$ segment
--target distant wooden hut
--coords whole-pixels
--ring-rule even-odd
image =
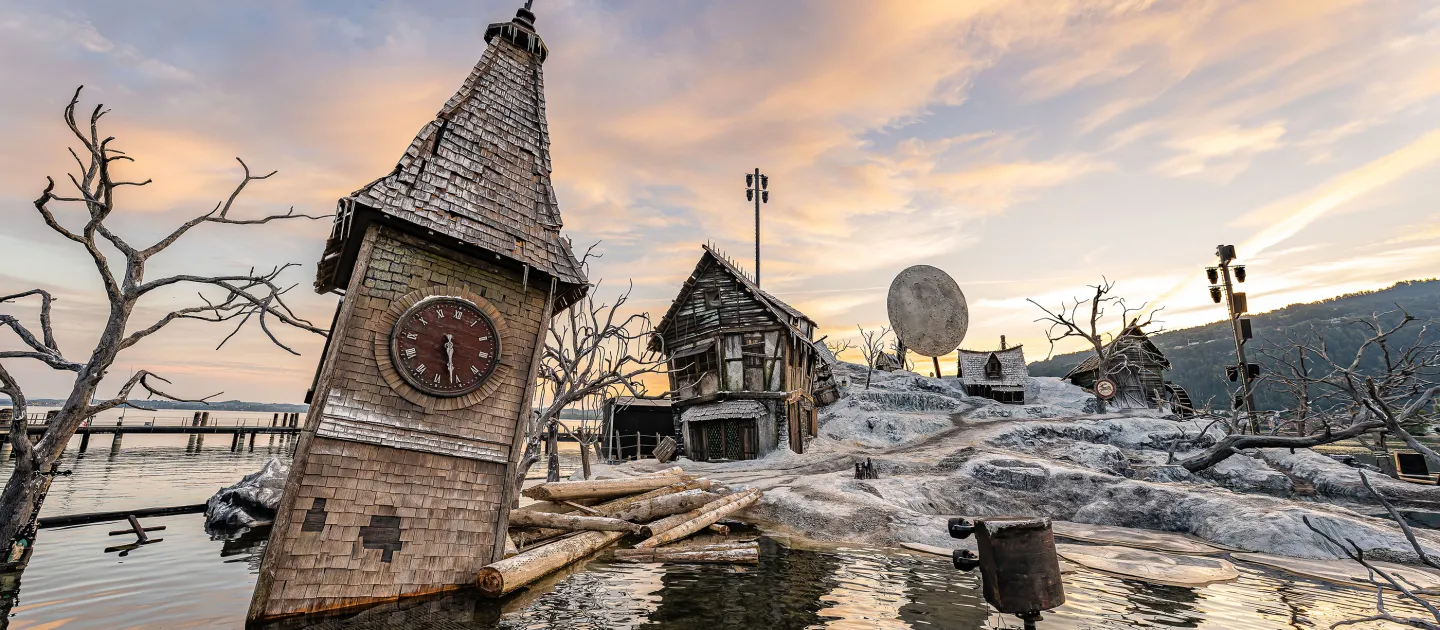
[[[1139,326],[1129,326],[1107,346],[1110,356],[1109,379],[1116,384],[1116,394],[1108,403],[1117,408],[1157,408],[1163,404],[1171,406],[1183,417],[1193,414],[1193,404],[1184,389],[1177,384],[1165,380],[1164,371],[1170,368],[1170,362]],[[1093,354],[1063,377],[1078,386],[1091,391],[1099,378],[1099,357]]]
[[[823,338],[812,343],[816,354],[816,369],[814,391],[815,403],[820,406],[830,405],[842,397],[839,382],[833,372],[833,368],[840,361],[825,343]]]
[[[881,351],[876,356],[873,366],[875,370],[888,372],[899,371],[904,369],[895,353],[885,351]]]
[[[1020,404],[1025,403],[1025,391],[1029,378],[1028,367],[1024,358],[1022,346],[1007,347],[1002,335],[1000,349],[985,351],[960,349],[958,358],[960,378],[968,395],[989,398],[1003,403]]]
[[[600,448],[604,458],[614,460],[646,458],[663,437],[675,437],[675,428],[672,416],[671,401],[667,399],[627,396],[616,396],[605,401],[602,410],[602,436]]]
[[[683,451],[693,460],[752,459],[785,445],[795,452],[803,452],[805,440],[817,431],[814,390],[818,361],[813,340],[815,323],[802,313],[764,291],[724,256],[707,245],[696,267],[657,326],[650,347],[665,354],[669,362],[674,421]]]

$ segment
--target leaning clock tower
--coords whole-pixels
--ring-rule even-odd
[[[552,315],[584,296],[588,283],[565,238],[552,184],[541,66],[548,54],[527,5],[509,22],[491,24],[485,32],[486,50],[459,90],[411,142],[392,171],[342,199],[319,266],[316,290],[342,294],[249,612],[251,620],[332,611],[472,585],[480,568],[502,557],[511,491],[545,330]]]

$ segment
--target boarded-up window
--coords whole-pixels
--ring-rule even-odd
[[[745,333],[741,350],[743,359],[744,371],[744,391],[763,391],[765,387],[764,377],[765,359],[765,347],[763,333]]]
[[[675,358],[671,362],[671,370],[675,372],[677,392],[682,399],[713,393],[718,389],[718,361],[713,346],[708,346],[704,351]]]

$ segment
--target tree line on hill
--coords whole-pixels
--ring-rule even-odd
[[[1322,341],[1332,358],[1351,357],[1371,332],[1354,321],[1379,315],[1382,325],[1392,326],[1403,318],[1402,309],[1422,323],[1440,323],[1440,279],[1404,281],[1382,290],[1348,294],[1310,303],[1297,304],[1250,316],[1254,337],[1245,345],[1249,361],[1261,365],[1261,381],[1256,388],[1256,407],[1266,410],[1292,409],[1297,403],[1293,393],[1264,377],[1275,374],[1275,357],[1290,353],[1293,362],[1297,342],[1318,347]],[[1226,320],[1209,324],[1155,334],[1150,337],[1172,365],[1165,378],[1183,386],[1197,406],[1211,404],[1216,411],[1228,411],[1238,383],[1228,381],[1225,368],[1236,363],[1232,329]],[[1094,352],[1084,351],[1060,355],[1030,364],[1030,375],[1061,377]],[[1393,347],[1412,347],[1421,333],[1429,340],[1440,333],[1440,327],[1428,330],[1413,325],[1394,340]],[[1366,352],[1359,371],[1374,374],[1383,371],[1384,354],[1380,352]]]

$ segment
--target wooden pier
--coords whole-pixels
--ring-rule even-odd
[[[183,434],[194,435],[227,434],[232,436],[231,450],[237,450],[243,446],[248,435],[250,448],[254,448],[255,436],[260,434],[277,435],[291,435],[300,433],[301,416],[297,413],[274,413],[271,417],[212,419],[208,412],[195,412],[191,418],[153,418],[142,420],[118,421],[113,424],[100,424],[88,422],[76,430],[75,434],[81,436],[80,452],[87,450],[90,435],[105,434],[120,436],[127,434]],[[42,416],[27,418],[27,433],[33,436],[43,434],[50,418]],[[9,425],[0,427],[0,444],[8,440]]]

